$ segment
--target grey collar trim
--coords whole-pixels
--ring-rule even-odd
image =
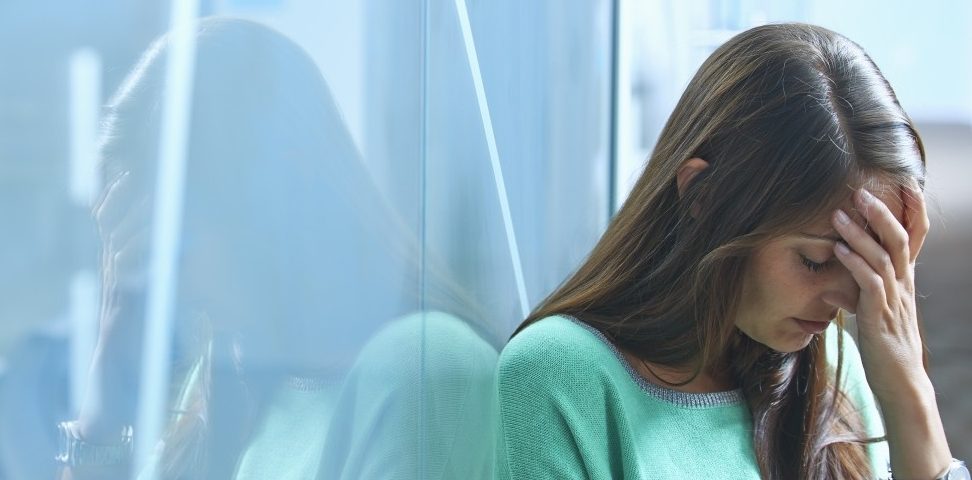
[[[288,376],[286,380],[286,385],[291,389],[303,392],[313,392],[322,390],[332,384],[329,378],[297,376]]]
[[[326,389],[335,389],[339,384],[340,377],[336,372],[328,370],[320,370],[298,373],[294,373],[286,375],[284,384],[291,389],[303,392],[314,392]]]
[[[609,347],[634,381],[639,385],[644,392],[655,398],[681,407],[698,408],[733,406],[744,404],[745,400],[741,390],[737,389],[722,392],[702,393],[691,393],[674,390],[649,382],[638,373],[634,369],[616,346],[601,332],[595,328],[571,315],[561,315],[592,333],[601,341]]]

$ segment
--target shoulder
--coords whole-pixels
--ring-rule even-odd
[[[511,339],[500,354],[500,367],[514,367],[520,365],[558,367],[568,366],[577,363],[591,363],[605,353],[611,353],[610,348],[595,330],[571,318],[559,315],[544,318],[529,326]]]
[[[610,345],[596,330],[568,317],[556,315],[542,319],[526,328],[510,340],[501,353],[498,362],[496,375],[501,391],[515,390],[520,393],[535,393],[570,392],[571,396],[582,391],[588,393],[614,376],[611,369],[615,367],[622,368]]]
[[[582,348],[589,348],[598,344],[603,343],[592,328],[571,317],[560,315],[553,315],[539,320],[524,329],[510,340],[504,350],[504,354],[520,354],[524,352],[535,352],[539,350],[558,350]]]
[[[491,377],[496,363],[497,349],[485,339],[465,320],[448,313],[437,311],[422,311],[396,318],[384,325],[365,345],[355,362],[354,370],[364,370],[378,373],[395,372],[391,376],[408,381],[420,377],[426,380]]]
[[[575,478],[584,472],[601,471],[605,460],[611,457],[608,450],[618,445],[600,437],[613,416],[619,412],[607,394],[616,378],[614,369],[620,368],[609,344],[592,329],[577,321],[561,316],[551,316],[540,320],[518,333],[501,352],[496,375],[500,424],[498,466],[500,478]]]

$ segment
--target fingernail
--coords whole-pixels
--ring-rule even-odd
[[[835,217],[838,223],[842,225],[846,225],[850,223],[850,219],[846,213],[842,209],[837,209],[835,213]]]
[[[842,255],[846,255],[850,253],[850,251],[848,247],[842,242],[836,242],[835,245],[835,249],[836,253]]]
[[[867,204],[865,203],[870,203],[873,199],[873,195],[865,189],[861,188],[859,191],[859,197],[861,202]]]

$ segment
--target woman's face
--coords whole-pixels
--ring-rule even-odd
[[[836,315],[837,309],[824,298],[843,297],[849,304],[856,304],[859,288],[849,272],[835,257],[833,248],[838,238],[828,216],[804,229],[772,240],[757,250],[751,258],[745,277],[735,325],[749,337],[778,352],[794,352],[806,347],[814,335],[824,331]],[[871,191],[890,207],[898,220],[902,220],[902,208],[898,188]],[[859,224],[864,225],[863,219],[848,200],[841,208]]]

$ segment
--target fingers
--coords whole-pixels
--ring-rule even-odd
[[[136,289],[144,288],[147,282],[148,272],[148,254],[150,238],[148,229],[141,229],[128,238],[113,251],[112,266],[116,288]]]
[[[106,185],[102,192],[100,199],[94,203],[93,214],[98,225],[102,232],[109,231],[122,219],[128,210],[128,192],[132,189],[130,180],[126,180],[131,176],[128,172],[122,172]]]
[[[885,203],[862,187],[855,196],[855,202],[858,210],[864,218],[867,224],[877,235],[881,245],[890,257],[896,273],[894,278],[902,278],[906,272],[910,262],[908,233],[901,222],[894,215]]]
[[[95,206],[93,212],[99,227],[103,244],[103,267],[102,271],[105,295],[110,295],[113,289],[121,287],[134,287],[142,284],[146,275],[146,262],[149,237],[148,233],[151,220],[151,198],[143,192],[138,191],[128,173],[124,172],[115,177],[105,188],[102,196]]]
[[[130,239],[145,230],[149,230],[152,219],[151,202],[148,197],[141,197],[125,205],[126,209],[122,214],[109,229],[108,231],[103,232],[103,236],[109,248],[114,251],[122,248],[126,248],[130,243]]]
[[[824,301],[857,314],[862,310],[874,312],[882,310],[887,301],[887,293],[885,287],[885,279],[875,271],[863,257],[851,250],[843,242],[836,242],[834,249],[836,258],[848,269],[861,290],[857,306],[844,305],[834,302],[841,302],[840,298],[827,297]],[[846,307],[857,307],[852,309]]]
[[[909,240],[909,260],[911,264],[914,264],[921,249],[930,227],[930,223],[923,193],[918,189],[916,185],[910,185],[902,188],[902,198],[904,206],[904,224],[906,227]]]
[[[882,287],[889,286],[895,282],[896,270],[892,256],[873,238],[859,225],[853,222],[846,213],[838,209],[833,216],[832,223],[839,235],[843,238],[845,242],[835,242],[835,252],[840,259],[841,250],[846,251],[852,250],[855,265],[844,264],[849,268],[856,265],[856,258],[863,262],[861,268],[881,279]],[[865,274],[863,270],[853,276],[864,291],[865,286],[859,277]]]

